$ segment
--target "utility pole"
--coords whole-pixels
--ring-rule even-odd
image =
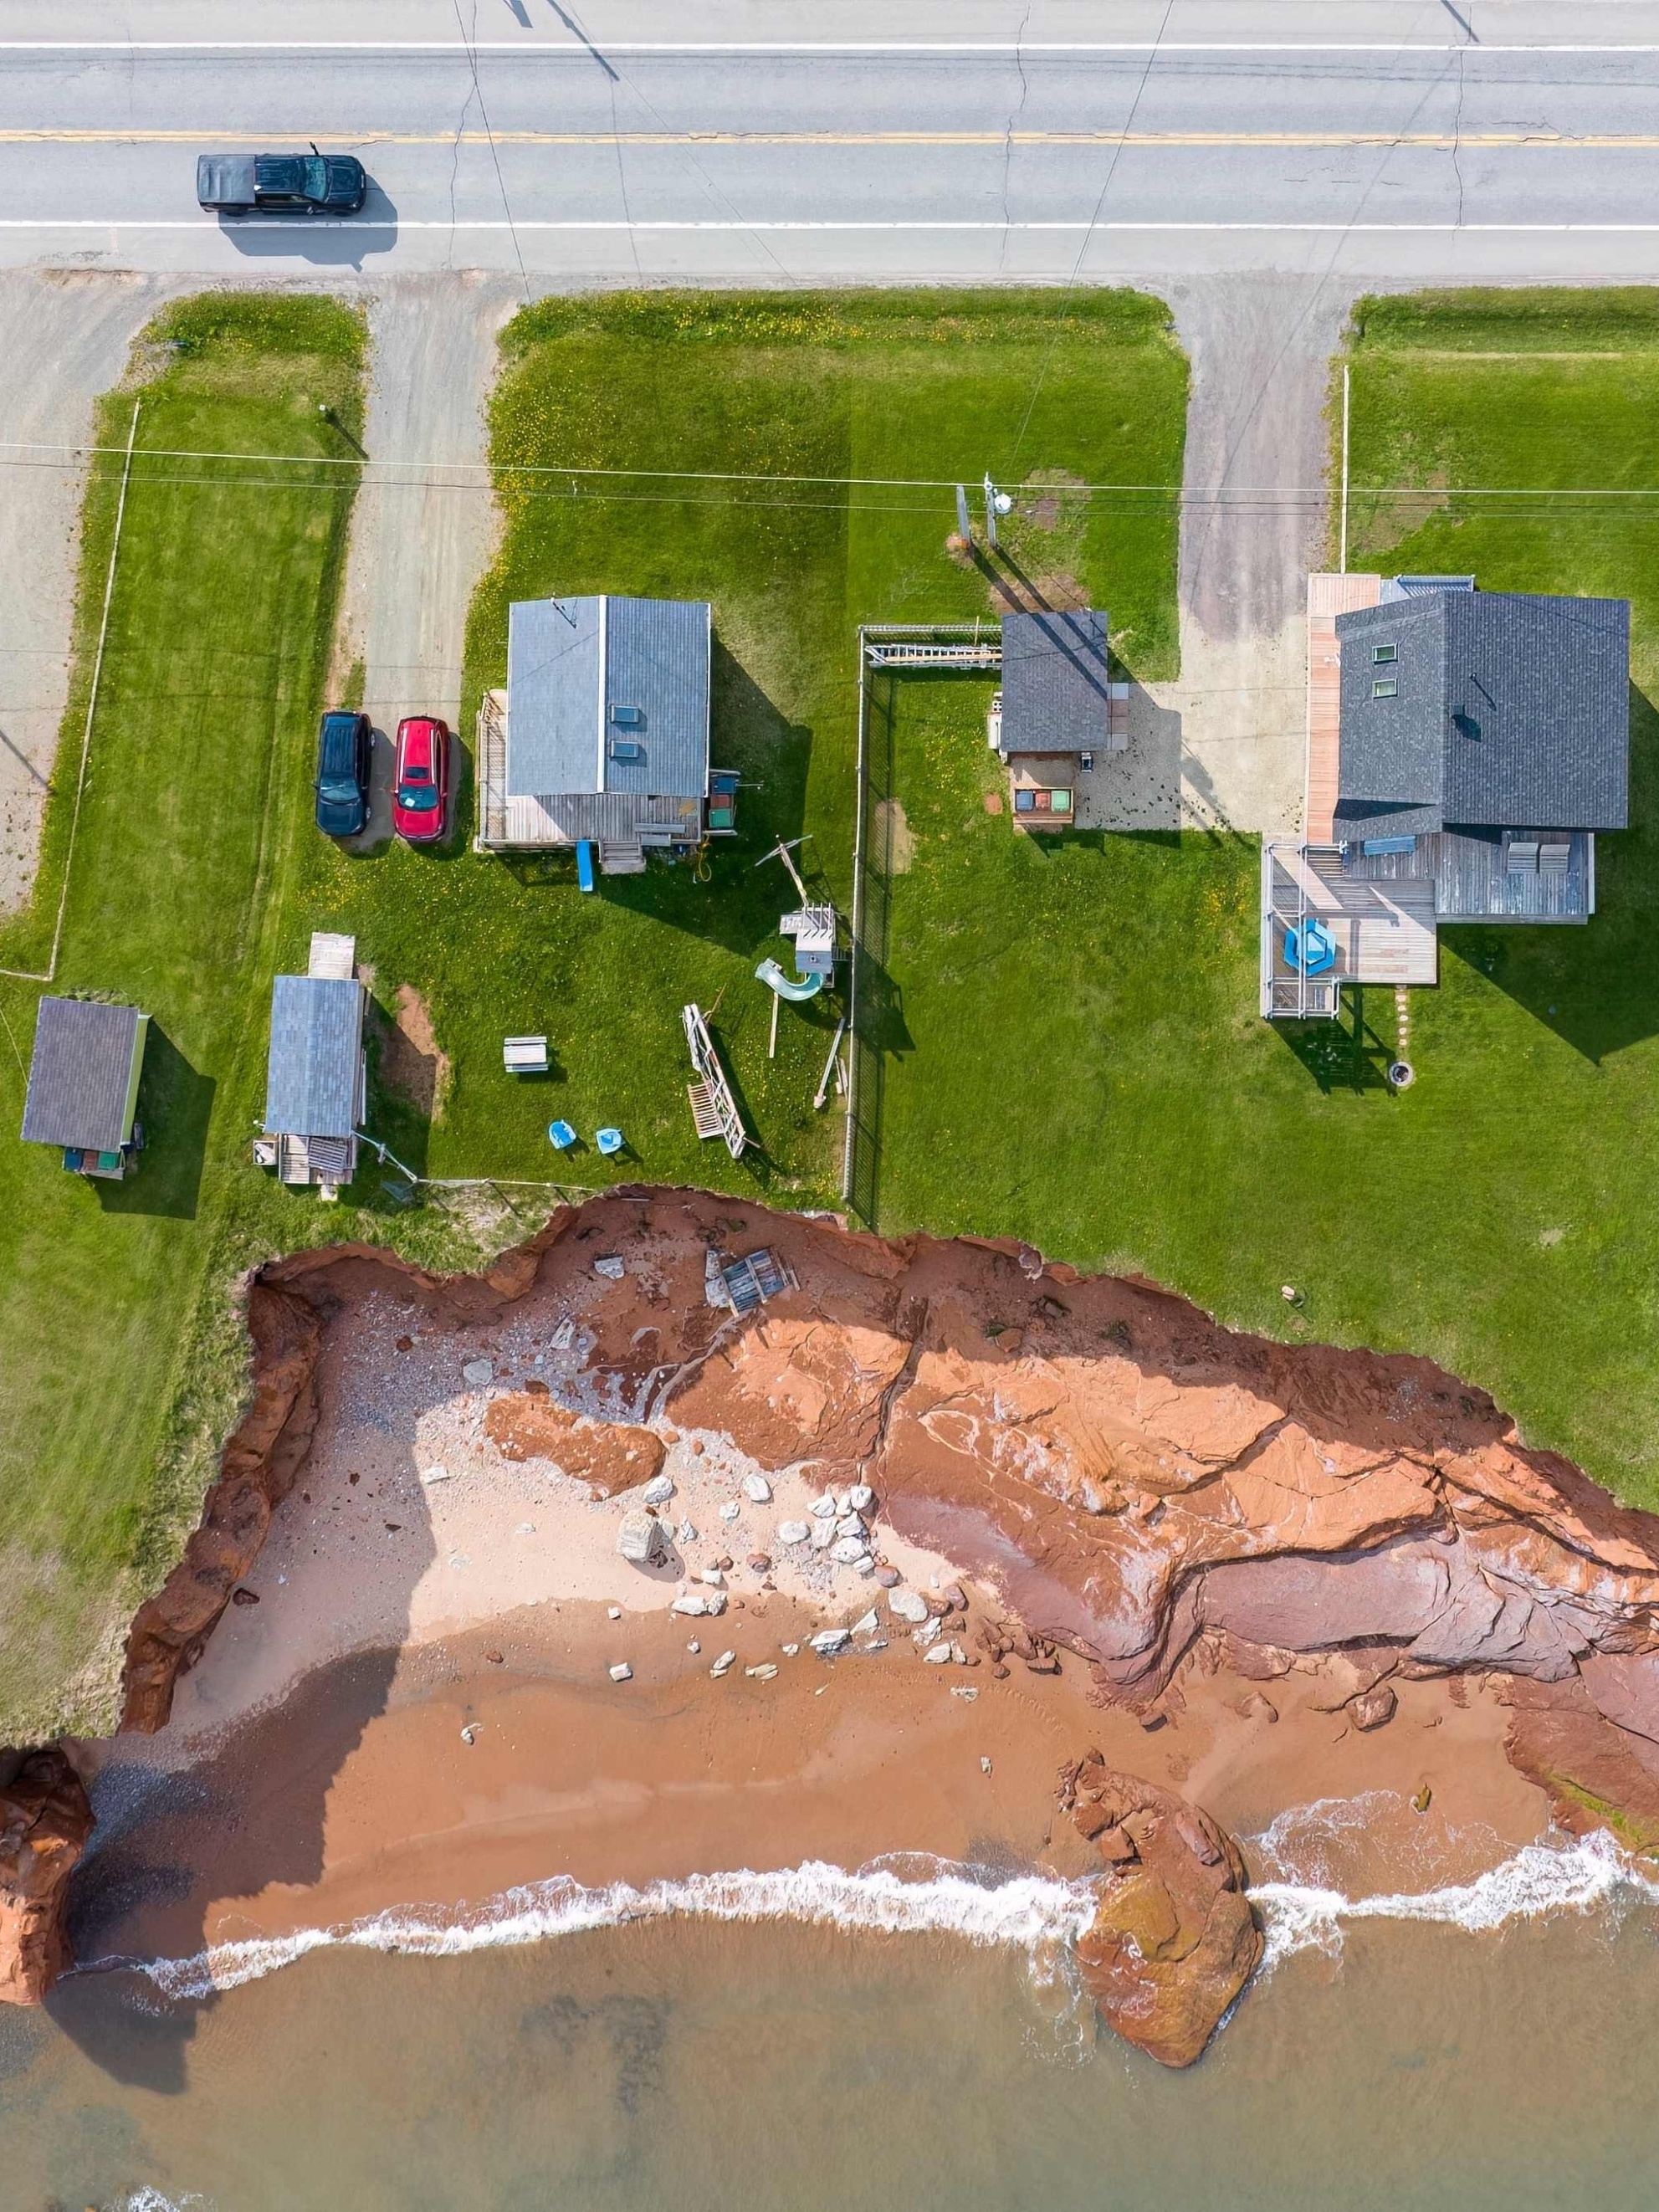
[[[983,481],[988,544],[993,551],[998,547],[997,519],[1011,512],[1013,505],[1012,495],[998,489],[988,471]]]

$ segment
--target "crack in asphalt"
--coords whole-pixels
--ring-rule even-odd
[[[1026,9],[1015,35],[1014,61],[1020,85],[1019,100],[1007,118],[1004,137],[1004,159],[1001,194],[1003,231],[999,247],[999,270],[1005,267],[1011,215],[1011,180],[1014,130],[1027,105],[1030,85],[1024,62],[1023,42],[1030,19],[1031,0],[1027,0]]]
[[[1451,157],[1457,188],[1456,226],[1461,228],[1463,223],[1465,205],[1465,184],[1461,161],[1461,143],[1467,85],[1466,52],[1460,48],[1458,56],[1457,100],[1452,134]]]

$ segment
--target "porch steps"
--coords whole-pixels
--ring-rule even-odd
[[[606,875],[623,875],[642,873],[647,869],[642,844],[635,840],[605,840],[600,842],[599,857],[601,872]]]

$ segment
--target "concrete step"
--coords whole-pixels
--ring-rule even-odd
[[[646,864],[642,846],[636,841],[603,841],[600,845],[599,861],[601,872],[607,875],[622,875],[645,872]]]

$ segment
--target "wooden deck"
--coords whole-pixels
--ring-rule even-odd
[[[1307,601],[1308,674],[1307,689],[1307,744],[1304,834],[1311,843],[1328,842],[1334,839],[1334,815],[1338,796],[1340,651],[1336,629],[1336,616],[1378,605],[1382,579],[1378,574],[1319,573],[1309,575]]]

